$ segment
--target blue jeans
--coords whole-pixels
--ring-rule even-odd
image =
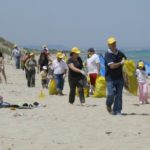
[[[108,91],[107,96],[106,104],[109,108],[110,107],[113,105],[113,112],[114,114],[119,113],[121,113],[122,107],[122,95],[124,82],[123,79],[120,79],[112,81],[107,81],[107,93]]]
[[[17,57],[16,55],[15,60],[16,69],[20,69],[20,57],[19,56]]]
[[[63,74],[55,74],[54,77],[56,82],[56,86],[58,91],[62,91],[64,86],[64,83]]]

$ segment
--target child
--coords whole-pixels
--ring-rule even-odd
[[[149,103],[148,100],[148,85],[146,79],[148,76],[145,71],[145,67],[143,62],[141,61],[140,60],[137,66],[136,74],[138,79],[139,94],[139,98],[140,104],[148,104]]]
[[[48,88],[47,79],[47,67],[45,66],[41,67],[44,69],[40,72],[41,78],[41,83],[43,88]]]

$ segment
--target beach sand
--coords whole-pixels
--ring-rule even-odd
[[[4,83],[0,84],[0,95],[4,96],[4,101],[12,103],[33,103],[35,100],[42,104],[46,104],[48,106],[43,108],[43,107],[31,109],[20,109],[12,110],[8,108],[0,108],[0,114],[1,118],[0,125],[0,150],[81,150],[150,150],[150,105],[138,105],[138,98],[129,94],[128,92],[124,91],[123,98],[123,111],[127,115],[117,116],[109,115],[105,107],[105,98],[94,98],[90,97],[86,99],[87,106],[80,106],[79,100],[76,96],[76,101],[74,105],[70,105],[68,102],[68,97],[69,89],[67,80],[66,79],[64,92],[66,96],[54,96],[48,95],[48,91],[44,90],[46,97],[41,101],[38,96],[42,88],[41,87],[40,79],[39,75],[36,75],[36,88],[28,88],[27,85],[24,73],[22,70],[16,70],[12,62],[8,61],[6,65],[6,72],[8,80],[8,84]]]

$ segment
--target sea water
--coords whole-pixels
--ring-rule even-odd
[[[135,62],[139,62],[137,61],[141,60],[147,63],[150,63],[150,50],[127,50],[129,51],[126,50],[121,51],[125,54],[128,59],[131,59],[135,61]],[[82,56],[83,60],[86,60],[87,58],[87,52],[83,52],[85,53],[82,53],[81,58]],[[106,51],[101,50],[103,51],[98,50],[100,51],[96,51],[96,53],[100,55],[101,53],[104,57],[104,55]]]

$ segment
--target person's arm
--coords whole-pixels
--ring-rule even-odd
[[[98,55],[96,55],[95,60],[97,68],[98,74],[99,76],[100,74],[100,59]]]
[[[28,71],[29,69],[28,63],[29,61],[28,59],[25,63],[25,67]]]
[[[120,67],[120,66],[124,64],[124,58],[121,62],[115,63],[114,63],[112,58],[111,55],[110,56],[107,52],[105,55],[105,59],[106,63],[111,69],[115,69]]]
[[[71,64],[68,64],[69,68],[74,71],[78,73],[81,73],[81,70],[75,67],[73,63],[69,63]]]
[[[124,61],[122,61],[117,63],[107,64],[109,65],[111,69],[115,69],[118,68],[123,65]]]
[[[65,70],[64,74],[66,75],[67,73],[68,67],[65,61],[64,62],[64,66]]]
[[[69,63],[71,64],[68,64],[69,68],[75,72],[80,73],[85,76],[86,74],[84,71],[79,69],[75,67],[73,63]]]
[[[11,61],[14,56],[14,50],[12,50],[11,57]]]
[[[98,72],[98,75],[100,75],[100,63],[96,63],[97,68]]]

